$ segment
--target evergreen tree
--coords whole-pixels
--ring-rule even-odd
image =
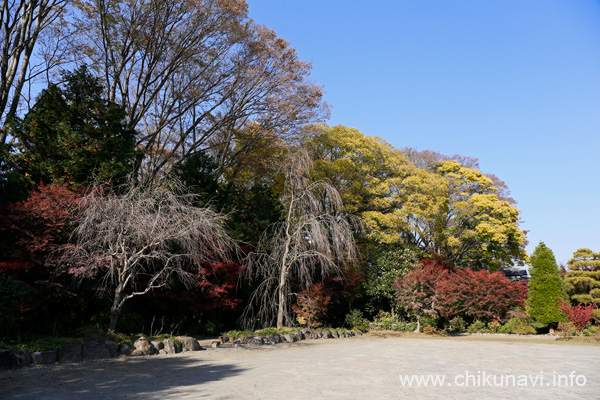
[[[528,314],[537,321],[543,324],[556,324],[557,322],[566,321],[565,317],[559,309],[561,302],[568,300],[568,297],[553,252],[541,241],[531,257],[531,267],[530,271],[531,277],[529,284],[529,292],[527,302]]]
[[[136,132],[125,125],[126,112],[124,108],[103,98],[103,89],[98,80],[92,76],[84,65],[73,72],[63,72],[64,85],[51,84],[40,95],[35,104],[22,121],[15,126],[15,136],[19,139],[14,162],[16,169],[30,185],[63,182],[76,185],[89,182],[94,178],[101,181],[112,181],[119,184],[134,168],[134,160],[140,155],[136,149]]]

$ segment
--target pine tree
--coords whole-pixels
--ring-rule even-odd
[[[562,301],[567,301],[568,297],[553,252],[541,241],[531,257],[531,279],[529,285],[529,293],[527,301],[528,314],[537,321],[545,325],[554,324],[566,320],[559,308]]]

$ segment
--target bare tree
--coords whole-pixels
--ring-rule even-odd
[[[6,143],[8,133],[5,124],[16,116],[26,83],[45,72],[56,64],[61,47],[60,41],[49,39],[52,33],[57,34],[61,29],[61,24],[58,23],[70,1],[66,0],[2,0],[0,16],[0,40],[2,47],[0,55],[0,119],[3,128],[0,137],[0,143]],[[46,52],[37,60],[33,62],[34,50],[40,40]]]
[[[70,272],[81,277],[99,277],[99,289],[112,295],[112,303],[109,329],[114,331],[122,308],[126,301],[155,289],[167,286],[176,278],[188,286],[196,282],[197,276],[193,268],[201,262],[225,257],[234,244],[226,233],[222,225],[225,217],[206,208],[201,208],[191,205],[193,197],[182,192],[179,184],[171,182],[144,187],[129,185],[123,194],[106,193],[100,186],[95,186],[83,199],[78,208],[77,226],[72,234],[73,244],[67,247],[62,256],[62,262],[68,265]]]
[[[306,152],[301,150],[291,154],[285,169],[285,186],[281,200],[285,207],[285,216],[283,221],[275,224],[263,234],[255,252],[249,255],[247,272],[250,278],[261,283],[252,295],[251,300],[243,315],[246,325],[254,325],[257,319],[263,326],[270,326],[275,320],[278,328],[293,321],[290,314],[290,302],[294,299],[293,284],[298,286],[301,290],[310,288],[316,275],[323,277],[330,275],[342,275],[341,265],[346,261],[354,259],[356,252],[353,234],[357,226],[354,221],[345,215],[341,197],[333,186],[323,181],[312,181],[307,175],[312,166],[312,161]]]
[[[276,36],[274,32],[256,24],[247,18],[247,3],[243,0],[79,0],[81,16],[78,29],[83,35],[79,49],[81,56],[96,72],[105,84],[109,98],[127,108],[130,127],[140,131],[138,144],[147,151],[141,172],[144,180],[151,180],[168,172],[170,168],[198,150],[203,150],[213,156],[222,172],[250,147],[269,137],[276,139],[292,134],[296,128],[325,115],[326,110],[321,101],[322,89],[309,81],[310,64],[299,61],[295,51],[286,41]],[[252,124],[254,129],[245,129]]]

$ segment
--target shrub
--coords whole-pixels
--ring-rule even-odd
[[[499,328],[499,333],[507,334],[511,334],[530,335],[536,334],[535,328],[533,327],[524,320],[516,317],[511,318],[506,324]]]
[[[575,306],[572,306],[567,302],[562,301],[560,305],[560,311],[563,312],[568,319],[580,333],[584,330],[586,326],[590,323],[595,313],[595,306],[592,304],[587,305],[579,304]]]
[[[481,321],[477,320],[476,320],[469,326],[468,331],[470,333],[480,333],[485,331],[487,327],[485,323]]]
[[[363,317],[363,312],[357,309],[353,309],[346,315],[345,320],[345,325],[350,329],[356,330],[356,329],[360,330],[364,332],[368,331],[369,323],[367,319]]]
[[[432,335],[436,336],[444,334],[438,330],[436,327],[429,325],[428,325],[423,328],[423,333],[427,335]]]
[[[465,332],[466,328],[466,323],[462,317],[458,316],[455,316],[449,323],[449,328],[448,326],[449,331],[457,333],[461,333]]]
[[[573,335],[574,334],[576,330],[574,325],[570,322],[560,322],[558,325],[558,330],[561,335],[565,337]]]

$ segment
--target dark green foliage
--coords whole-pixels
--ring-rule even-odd
[[[17,153],[14,157],[13,163],[16,171],[20,173],[23,179],[31,184],[61,182],[77,185],[88,182],[93,179],[121,183],[126,175],[134,170],[135,159],[140,155],[136,150],[136,132],[125,126],[126,113],[123,107],[103,99],[103,88],[84,66],[71,73],[67,72],[63,73],[64,82],[62,86],[52,84],[40,94],[35,104],[22,121],[16,123],[13,134],[18,140]]]
[[[202,151],[199,151],[187,158],[185,162],[175,168],[175,172],[184,185],[189,188],[191,192],[198,194],[202,200],[202,205],[208,204],[218,211],[229,215],[227,225],[229,233],[234,239],[251,244],[256,244],[261,235],[268,227],[281,219],[282,206],[272,188],[264,184],[258,184],[248,187],[234,183],[220,183],[216,171],[217,165],[211,157]]]
[[[466,329],[466,324],[465,320],[461,317],[460,316],[456,316],[451,320],[449,322],[448,330],[451,332],[459,333],[463,333]]]
[[[527,304],[528,314],[537,321],[544,324],[554,324],[565,321],[565,316],[560,312],[559,308],[562,301],[568,300],[567,294],[553,252],[541,241],[531,257],[531,263],[529,289]]]
[[[10,336],[19,331],[21,319],[23,314],[26,310],[26,305],[32,290],[25,284],[19,280],[6,276],[0,275],[0,337]]]
[[[347,328],[354,330],[360,330],[364,332],[368,331],[369,327],[369,322],[363,315],[362,311],[355,309],[353,309],[346,315],[345,320],[345,324]]]
[[[413,270],[420,258],[418,250],[402,245],[390,245],[386,246],[379,244],[376,249],[370,252],[369,258],[371,259],[367,264],[366,278],[364,282],[365,291],[369,298],[367,306],[368,310],[374,313],[380,310],[392,310],[398,305],[395,300],[396,292],[394,285],[406,272]]]

